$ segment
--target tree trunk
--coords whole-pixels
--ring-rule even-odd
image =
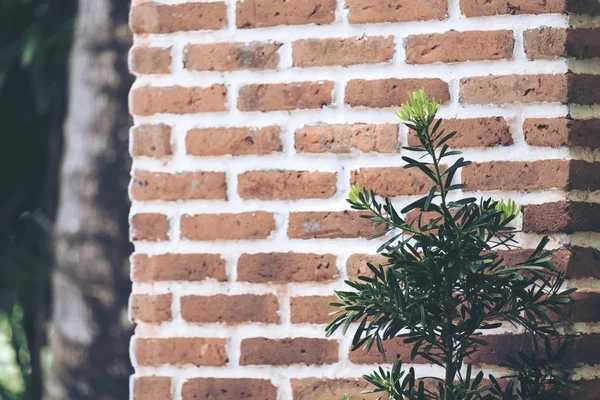
[[[128,399],[128,378],[132,372],[128,355],[128,344],[131,331],[125,315],[129,291],[128,258],[132,250],[128,240],[128,203],[127,188],[129,179],[128,130],[130,123],[127,104],[127,94],[132,82],[127,67],[127,53],[131,40],[127,24],[128,2],[120,0],[79,0],[79,13],[71,59],[69,105],[65,128],[65,143],[61,174],[59,209],[55,229],[55,266],[53,280],[54,303],[53,308],[53,331],[51,337],[52,365],[47,391],[50,399]]]

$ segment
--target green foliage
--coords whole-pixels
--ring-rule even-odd
[[[375,388],[367,392],[387,393],[392,400],[543,399],[560,399],[565,390],[574,387],[569,380],[576,365],[562,366],[567,346],[561,342],[555,323],[556,317],[567,318],[562,306],[572,303],[570,295],[575,289],[563,290],[564,278],[551,261],[551,252],[545,249],[549,239],[544,237],[525,262],[506,266],[496,250],[515,247],[515,228],[510,224],[520,213],[515,201],[498,202],[491,199],[459,198],[459,192],[467,185],[454,183],[457,171],[471,163],[449,148],[448,141],[457,133],[444,131],[442,120],[434,121],[439,105],[420,91],[411,96],[398,114],[419,140],[421,146],[404,148],[420,155],[418,159],[403,156],[407,169],[418,169],[431,180],[429,193],[398,211],[388,198],[381,200],[371,191],[354,186],[347,199],[353,209],[366,212],[364,217],[383,229],[377,237],[388,235],[389,239],[377,250],[388,260],[382,265],[367,264],[372,276],[361,276],[357,282],[346,281],[353,290],[335,292],[338,301],[331,304],[340,309],[326,330],[328,336],[340,329],[345,334],[352,324],[357,324],[352,341],[352,350],[363,348],[370,352],[374,346],[385,358],[384,341],[399,338],[412,346],[410,360],[420,357],[445,369],[445,379],[417,378],[413,370],[402,370],[402,361],[396,360],[390,373],[381,369],[364,377]],[[484,373],[472,376],[468,357],[487,344],[483,331],[501,327],[504,322],[524,330],[523,341],[518,357],[507,360],[506,367],[514,371],[513,377],[520,383],[518,387],[511,382],[504,388],[493,375],[487,378],[493,383],[484,385]],[[421,212],[415,221],[409,222],[401,215],[413,210]],[[424,218],[423,211],[434,217]]]

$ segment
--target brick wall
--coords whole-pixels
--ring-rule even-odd
[[[565,331],[578,336],[572,356],[588,364],[579,372],[583,388],[577,399],[593,399],[599,387],[595,365],[600,363],[600,251],[600,172],[600,107],[600,30],[598,0],[309,0],[133,1],[130,23],[136,38],[129,65],[138,78],[129,98],[136,125],[132,128],[131,237],[137,249],[132,257],[133,291],[129,316],[137,325],[130,352],[137,372],[132,379],[132,399],[242,399],[319,400],[340,399],[345,392],[357,399],[367,384],[357,379],[382,360],[377,354],[349,353],[350,337],[323,338],[332,291],[364,271],[366,260],[376,259],[377,241],[365,240],[378,230],[347,207],[345,199],[351,183],[357,182],[404,205],[427,190],[423,177],[402,168],[401,147],[414,142],[392,111],[419,87],[445,104],[440,112],[448,128],[460,131],[451,145],[464,149],[474,165],[463,171],[461,178],[475,194],[514,199],[524,206],[521,240],[525,249],[534,245],[542,234],[551,234],[557,262],[580,289],[578,306],[572,310],[574,325]],[[491,370],[519,336],[514,332],[494,332],[488,339],[494,345],[474,360]],[[441,371],[416,359],[418,372],[433,375]],[[406,344],[388,342],[391,354],[406,354]],[[524,257],[522,251],[506,255],[510,258]]]

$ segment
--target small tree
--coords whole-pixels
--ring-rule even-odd
[[[577,388],[570,381],[575,365],[564,365],[568,342],[560,338],[555,323],[568,318],[564,307],[574,301],[569,296],[575,289],[563,290],[564,278],[551,261],[551,252],[544,250],[549,240],[545,236],[526,261],[515,265],[506,265],[496,250],[515,247],[515,228],[510,225],[520,212],[515,203],[452,196],[467,185],[453,182],[459,169],[471,163],[460,156],[447,168],[441,163],[462,153],[449,149],[448,142],[457,132],[446,133],[442,128],[442,120],[434,122],[439,105],[422,91],[413,93],[397,114],[416,136],[422,146],[404,148],[422,155],[419,159],[404,157],[405,168],[417,168],[431,180],[429,193],[398,212],[390,199],[378,200],[373,192],[354,186],[347,199],[353,209],[367,211],[364,216],[382,229],[376,237],[392,235],[377,251],[388,260],[384,265],[367,265],[373,275],[360,277],[357,282],[345,282],[354,290],[334,292],[339,302],[331,303],[340,310],[327,329],[328,336],[341,328],[344,334],[353,323],[357,324],[352,350],[362,348],[369,352],[374,345],[385,359],[384,341],[399,337],[412,346],[411,360],[420,357],[445,369],[445,378],[417,378],[413,369],[403,370],[402,360],[397,359],[389,373],[381,369],[363,377],[375,387],[362,393],[387,393],[392,400],[541,399],[564,399],[566,388]],[[505,322],[523,330],[523,344],[504,365],[514,372],[509,383],[501,384],[492,375],[486,383],[482,371],[472,379],[469,357],[487,344],[482,331],[501,327]],[[414,210],[421,213],[411,222],[400,215]]]

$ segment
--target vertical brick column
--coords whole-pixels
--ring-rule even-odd
[[[129,99],[135,124],[131,132],[131,153],[134,160],[130,190],[133,292],[130,303],[130,317],[137,325],[130,352],[136,372],[132,379],[132,399],[339,400],[345,392],[353,398],[368,385],[359,377],[383,361],[376,353],[350,352],[350,338],[324,336],[333,290],[344,288],[344,281],[365,273],[366,263],[381,260],[373,253],[381,241],[366,241],[379,230],[346,206],[345,197],[352,183],[358,183],[403,205],[429,189],[422,175],[403,168],[401,147],[415,142],[393,113],[410,92],[421,88],[444,104],[440,114],[447,129],[460,131],[448,144],[464,150],[474,164],[461,173],[471,195],[513,199],[523,205],[521,241],[524,249],[504,254],[508,262],[523,258],[543,233],[551,236],[557,264],[580,291],[567,332],[577,337],[571,358],[584,362],[579,399],[595,399],[600,386],[595,365],[600,363],[599,306],[600,248],[600,74],[600,4],[595,0],[428,0],[229,0],[223,1],[133,0],[130,25],[136,38],[129,64],[137,78]],[[487,337],[492,345],[472,362],[493,370],[519,339],[518,332],[496,333]],[[386,342],[390,354],[407,356],[408,347],[400,341]],[[437,373],[423,359],[414,361],[418,373]]]

